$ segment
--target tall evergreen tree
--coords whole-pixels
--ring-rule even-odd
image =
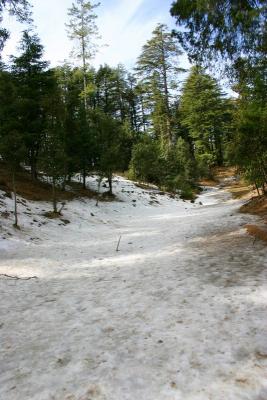
[[[109,193],[113,194],[112,183],[113,172],[125,169],[125,162],[127,159],[127,154],[125,146],[127,142],[125,139],[128,132],[125,126],[122,125],[119,121],[100,111],[94,114],[94,122],[97,138],[97,145],[96,149],[97,153],[96,164],[96,168],[100,173],[100,175],[107,177],[109,185]]]
[[[267,15],[266,0],[244,0],[240,1],[222,0],[195,0],[190,2],[183,0],[175,0],[172,5],[171,10],[171,14],[175,17],[177,25],[186,29],[180,29],[176,34],[191,59],[198,62],[212,60],[213,64],[215,58],[219,56],[222,58],[230,59],[233,63],[240,58],[249,58],[253,64],[255,59],[262,58],[267,50]]]
[[[18,96],[17,109],[17,113],[21,123],[21,130],[20,134],[23,136],[24,142],[28,152],[28,161],[31,168],[32,177],[34,180],[37,176],[37,162],[44,131],[44,126],[45,120],[43,103],[50,83],[51,75],[46,71],[48,63],[42,60],[43,52],[43,48],[37,35],[32,34],[28,31],[24,31],[20,45],[21,55],[17,57],[12,57],[12,72],[17,89]]]
[[[52,191],[52,200],[54,213],[58,213],[57,206],[57,187],[66,174],[66,159],[64,125],[65,119],[65,111],[61,96],[60,89],[57,83],[56,76],[53,70],[48,71],[51,76],[49,89],[43,103],[45,112],[44,135],[41,145],[38,165],[45,174],[51,179]]]
[[[183,89],[180,104],[181,121],[183,126],[188,129],[189,135],[193,142],[193,146],[196,157],[209,167],[214,164],[221,165],[223,161],[223,138],[224,122],[226,111],[222,93],[215,79],[206,74],[200,67],[193,67]]]
[[[83,80],[83,94],[85,109],[87,109],[87,75],[89,63],[96,53],[97,48],[96,41],[99,37],[98,29],[95,21],[97,17],[94,11],[99,5],[100,3],[93,4],[93,2],[84,0],[75,0],[75,3],[72,3],[72,7],[68,11],[68,15],[70,19],[68,24],[66,24],[69,38],[78,44],[74,47],[73,54],[76,58],[82,62]]]
[[[142,52],[137,61],[137,71],[142,83],[150,91],[152,103],[151,106],[152,111],[154,128],[159,131],[158,133],[165,145],[170,145],[174,139],[172,130],[171,111],[171,107],[172,99],[171,92],[177,85],[177,74],[182,71],[178,64],[179,57],[182,53],[177,41],[165,25],[159,24],[152,33],[152,37],[143,47]]]
[[[91,119],[94,110],[85,111],[83,99],[80,95],[83,85],[83,71],[79,68],[70,69],[72,68],[68,65],[64,65],[63,67],[57,68],[56,73],[61,92],[61,97],[64,105],[65,113],[64,129],[66,160],[66,174],[69,178],[75,173],[81,173],[83,177],[83,187],[86,188],[86,179],[88,172],[92,169],[94,161],[95,136],[94,129]]]
[[[230,73],[230,82],[234,83],[234,90],[238,92],[237,111],[235,115],[235,133],[232,137],[232,162],[237,163],[254,181],[258,177],[259,181],[265,182],[266,159],[266,144],[263,132],[266,132],[266,96],[267,90],[266,86],[267,66],[267,9],[265,0],[227,1],[216,0],[212,1],[195,0],[189,4],[183,0],[175,0],[172,5],[171,13],[176,19],[177,24],[184,29],[180,29],[177,35],[184,48],[188,51],[190,58],[195,61],[217,67],[219,61],[224,70]]]
[[[14,226],[18,227],[17,197],[16,184],[16,178],[17,172],[20,167],[20,163],[25,159],[26,150],[24,145],[23,138],[20,134],[21,128],[21,122],[18,117],[17,112],[17,91],[10,73],[2,71],[0,74],[0,154],[2,159],[6,164],[12,179],[12,187],[14,199]]]

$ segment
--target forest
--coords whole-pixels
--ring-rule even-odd
[[[99,36],[97,24],[97,4],[83,0],[76,0],[68,12],[69,19],[66,23],[66,34],[73,43],[73,53],[64,64],[54,68],[43,58],[44,48],[31,26],[31,7],[27,0],[1,0],[0,19],[5,9],[18,20],[29,22],[29,28],[23,31],[19,47],[20,55],[10,57],[9,63],[0,63],[0,152],[2,160],[12,175],[15,189],[17,170],[24,165],[30,167],[31,177],[36,180],[40,171],[51,179],[52,187],[63,186],[76,174],[82,174],[84,187],[88,174],[95,172],[108,179],[111,194],[113,172],[125,172],[131,179],[158,184],[163,190],[179,193],[186,199],[193,198],[199,178],[212,176],[213,166],[235,165],[246,179],[257,188],[259,194],[266,192],[267,176],[267,164],[266,39],[266,1],[245,1],[239,8],[239,2],[217,1],[210,6],[199,1],[175,1],[170,11],[176,21],[178,29],[174,31],[161,23],[156,26],[149,40],[145,43],[132,71],[127,71],[123,65],[112,67],[103,64],[97,69],[90,66],[99,46]],[[192,66],[188,72],[180,67],[180,57],[186,51]],[[235,97],[226,96],[220,83],[223,78],[236,93]],[[0,46],[2,50],[9,35],[4,28],[0,30]],[[54,197],[54,212],[58,211]]]
[[[267,400],[267,284],[267,0],[103,0],[99,2],[88,0],[0,0],[0,400]],[[63,62],[55,61],[72,48],[72,52]],[[106,52],[105,33],[112,50]]]

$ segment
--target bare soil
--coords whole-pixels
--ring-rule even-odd
[[[39,201],[52,201],[52,188],[50,184],[37,180],[33,181],[31,178],[30,173],[22,169],[16,173],[16,184],[17,194],[21,196],[26,200]],[[78,198],[84,197],[89,198],[93,198],[97,199],[97,193],[91,190],[83,188],[81,183],[77,182],[69,182],[68,186],[70,190],[65,191],[58,188],[56,190],[58,201],[71,200]],[[11,197],[12,189],[12,177],[10,173],[7,169],[4,163],[0,163],[0,189],[6,192],[7,196]],[[100,196],[99,201],[106,201],[109,199]]]

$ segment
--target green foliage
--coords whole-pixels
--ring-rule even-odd
[[[197,166],[195,161],[191,153],[189,145],[185,140],[180,137],[177,141],[175,145],[171,149],[167,155],[166,159],[166,163],[165,172],[166,176],[164,182],[167,189],[174,192],[178,190],[187,190],[191,189],[194,183],[195,178],[198,176],[197,171]]]
[[[26,0],[0,0],[0,24],[2,23],[3,17],[3,11],[6,10],[8,11],[9,15],[15,16],[18,21],[23,22],[31,22],[31,16],[30,3]],[[1,58],[1,52],[7,39],[9,38],[9,33],[7,29],[0,27],[0,60]]]
[[[196,159],[199,161],[200,167],[203,172],[214,165],[221,165],[223,161],[223,145],[224,139],[223,135],[228,117],[227,106],[222,93],[215,79],[206,74],[200,67],[193,67],[189,76],[184,86],[181,98],[180,109],[181,123],[186,128],[193,142],[193,146]]]
[[[96,160],[95,169],[99,172],[101,176],[105,176],[108,178],[110,187],[110,193],[112,193],[112,177],[114,172],[125,169],[126,153],[126,145],[125,147],[128,132],[127,127],[123,125],[115,119],[101,111],[97,110],[92,116],[94,129],[96,134]]]
[[[161,181],[163,171],[163,167],[161,161],[161,155],[159,143],[152,140],[147,137],[144,141],[137,144],[133,147],[131,163],[130,164],[129,177],[133,179],[137,179],[143,181],[151,182],[159,184]]]
[[[36,169],[38,156],[44,133],[45,124],[44,109],[44,103],[49,91],[51,83],[51,74],[46,71],[47,63],[42,60],[43,51],[43,47],[40,43],[39,38],[35,35],[30,34],[28,31],[24,31],[20,45],[21,55],[17,57],[12,57],[12,73],[17,90],[18,96],[16,104],[17,106],[17,116],[20,122],[20,133],[23,138],[28,154],[28,161],[31,167],[32,176],[36,178]]]
[[[7,88],[3,94],[3,111],[11,127],[5,123],[10,149],[14,142],[26,150],[20,160],[31,167],[33,179],[40,170],[50,177],[52,182],[54,211],[57,209],[56,186],[63,184],[75,174],[82,174],[84,188],[86,188],[86,177],[91,172],[98,172],[101,177],[107,176],[112,193],[112,177],[115,172],[127,170],[130,162],[130,174],[133,178],[156,183],[163,189],[179,193],[185,198],[192,198],[196,179],[206,172],[205,168],[222,159],[222,131],[226,126],[224,116],[224,102],[216,82],[201,71],[195,71],[194,78],[187,82],[179,107],[177,74],[181,72],[176,59],[181,53],[177,43],[165,25],[158,25],[154,31],[152,37],[144,47],[138,61],[137,76],[129,75],[122,65],[114,68],[105,65],[96,70],[87,66],[92,54],[87,53],[86,40],[95,37],[95,17],[93,10],[97,5],[92,6],[91,2],[77,0],[70,11],[72,33],[82,46],[78,49],[83,62],[81,67],[73,67],[67,63],[55,69],[48,69],[47,63],[42,60],[43,48],[37,36],[24,31],[21,43],[21,53],[19,57],[13,57],[11,71],[7,76],[11,79],[6,81]],[[5,150],[1,150],[2,158]]]
[[[68,15],[70,19],[68,24],[66,24],[67,29],[69,38],[77,42],[78,46],[74,48],[73,55],[79,59],[86,60],[86,61],[92,59],[96,52],[97,48],[96,44],[93,39],[97,39],[99,37],[98,33],[98,29],[95,21],[97,17],[94,11],[99,5],[99,3],[95,4],[93,2],[84,0],[75,0],[71,7],[68,11]]]
[[[194,180],[197,176],[196,171],[196,164],[193,158],[188,144],[181,138],[179,138],[175,146],[173,146],[167,154],[162,151],[160,142],[147,138],[143,142],[136,144],[133,148],[132,157],[130,165],[129,176],[130,178],[157,184],[161,187],[169,191],[176,192],[178,191],[186,193],[188,197],[191,197],[192,189],[194,185]]]
[[[244,172],[245,176],[250,183],[255,183],[259,186],[261,186],[267,182],[267,139],[266,135],[267,129],[267,105],[261,105],[256,101],[251,101],[248,103],[246,102],[241,105],[236,114],[236,119],[237,129],[230,146],[231,155],[233,160],[240,168]]]
[[[191,1],[183,0],[177,0],[172,3],[171,13],[180,29],[176,34],[191,59],[195,62],[209,62],[210,59],[213,64],[216,57],[226,58],[235,61],[244,56],[252,60],[263,55],[266,51],[266,0],[245,0],[241,1],[221,0],[195,0]]]
[[[68,11],[68,15],[70,19],[69,24],[66,24],[69,38],[78,44],[73,49],[72,55],[82,62],[83,88],[81,95],[83,99],[86,112],[87,112],[88,102],[87,104],[88,95],[91,91],[88,84],[87,75],[89,62],[94,56],[97,50],[96,39],[99,39],[98,30],[95,21],[97,17],[93,10],[99,6],[99,3],[94,5],[91,1],[81,0],[76,0]]]
[[[178,64],[179,57],[182,53],[176,39],[171,34],[166,25],[158,24],[152,34],[152,38],[143,46],[141,55],[139,56],[136,69],[140,82],[141,93],[146,93],[146,96],[142,96],[142,100],[146,101],[141,105],[147,109],[146,113],[149,117],[149,122],[153,129],[154,136],[161,140],[163,146],[167,148],[171,145],[174,140],[173,126],[171,104],[171,96],[177,87],[177,74],[183,71]]]
[[[11,171],[16,171],[20,164],[25,159],[26,149],[24,143],[23,137],[20,133],[21,127],[21,123],[18,118],[17,111],[17,107],[18,95],[11,74],[3,71],[0,74],[0,154],[9,167]]]
[[[266,119],[267,85],[266,81],[267,67],[266,55],[267,47],[266,0],[228,1],[209,1],[195,0],[190,2],[183,0],[175,0],[172,5],[171,13],[176,19],[178,26],[185,28],[176,33],[177,37],[188,52],[190,58],[200,63],[208,64],[213,68],[220,62],[220,68],[230,73],[230,81],[234,83],[234,90],[240,95],[233,108],[233,123],[223,127],[227,138],[226,139],[227,161],[238,165],[249,181],[263,187],[263,192],[267,181],[266,142]]]

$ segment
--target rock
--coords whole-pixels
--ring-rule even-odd
[[[70,221],[66,219],[61,219],[62,222],[66,225],[70,223]]]

